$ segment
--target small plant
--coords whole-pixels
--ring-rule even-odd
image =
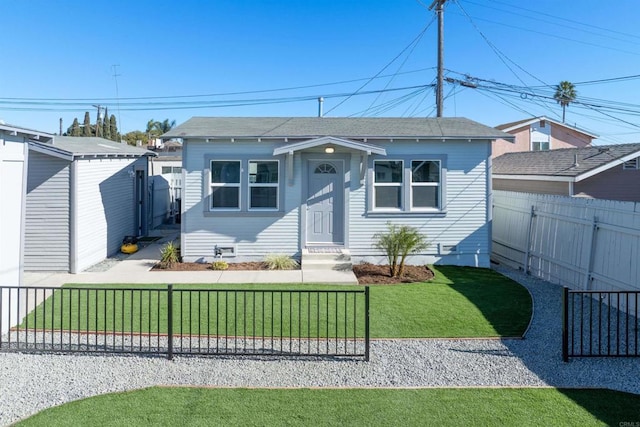
[[[211,269],[214,270],[227,270],[229,266],[227,262],[226,261],[218,260],[217,261],[213,261],[211,264]]]
[[[426,236],[420,234],[418,230],[413,227],[405,225],[396,225],[388,222],[387,227],[388,231],[385,233],[377,233],[373,236],[374,242],[373,246],[384,251],[387,257],[389,264],[391,277],[400,277],[403,275],[406,258],[410,253],[417,253],[427,248],[429,244],[426,240]]]
[[[166,269],[171,268],[180,261],[179,247],[172,242],[174,241],[169,241],[161,250],[160,267]]]
[[[297,261],[287,255],[281,254],[269,254],[265,257],[264,261],[266,264],[268,269],[273,270],[289,270],[296,269],[298,265]]]

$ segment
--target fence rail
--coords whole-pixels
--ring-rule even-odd
[[[175,288],[170,284],[166,288],[78,287],[53,288],[49,287],[0,287],[0,330],[6,330],[6,321],[13,327],[0,338],[0,351],[163,354],[170,359],[175,355],[250,355],[362,357],[369,360],[369,289],[353,290],[271,290]]]
[[[634,291],[576,291],[563,287],[562,353],[564,362],[568,361],[570,357],[640,357],[640,323],[638,319],[640,292]]]

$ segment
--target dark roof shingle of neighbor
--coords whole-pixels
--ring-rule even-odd
[[[493,175],[530,175],[575,177],[636,152],[640,155],[640,142],[631,144],[625,144],[549,150],[543,151],[507,153],[493,159],[492,170]]]
[[[164,134],[164,138],[179,138],[200,137],[223,138],[227,137],[238,138],[271,137],[308,138],[328,136],[351,138],[399,138],[403,137],[438,138],[461,138],[484,139],[513,138],[511,135],[465,118],[338,118],[316,117],[194,117]]]

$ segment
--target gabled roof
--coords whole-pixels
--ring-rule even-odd
[[[47,154],[69,160],[84,157],[141,157],[146,155],[155,156],[153,152],[123,143],[119,143],[99,137],[77,137],[55,136],[53,141],[48,143],[42,142],[30,141],[30,149]]]
[[[365,152],[368,154],[373,154],[386,155],[386,151],[384,148],[371,144],[364,143],[332,137],[323,137],[289,144],[276,148],[273,153],[274,156],[312,148],[324,145],[335,145],[352,150]]]
[[[593,146],[542,151],[507,153],[493,159],[492,170],[493,178],[512,179],[540,179],[560,181],[570,181],[577,182],[633,159],[640,156],[640,143],[626,144],[602,146]]]
[[[374,139],[403,138],[438,139],[513,139],[512,135],[464,118],[338,118],[316,117],[194,117],[163,135],[162,138],[208,138],[213,139],[246,138],[318,138],[329,136],[340,138]]]
[[[573,126],[568,125],[565,123],[559,122],[553,119],[551,119],[545,116],[538,116],[540,117],[535,117],[498,125],[495,128],[503,131],[508,133],[513,131],[540,121],[544,121],[552,123],[557,126],[572,130],[583,134],[593,139],[598,138],[598,135],[580,128]]]
[[[4,132],[15,136],[19,135],[25,137],[29,139],[42,140],[50,140],[55,136],[48,133],[16,126],[7,124],[0,122],[0,132]]]

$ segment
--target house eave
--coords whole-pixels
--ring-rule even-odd
[[[494,179],[517,180],[542,181],[570,182],[576,182],[576,177],[557,176],[549,175],[517,175],[497,174],[493,174],[492,177]]]
[[[350,150],[359,151],[367,153],[368,155],[375,154],[386,156],[386,150],[383,148],[376,145],[339,138],[333,137],[322,137],[300,142],[288,144],[274,149],[273,154],[274,156],[292,153],[313,148],[324,145],[335,145]]]

